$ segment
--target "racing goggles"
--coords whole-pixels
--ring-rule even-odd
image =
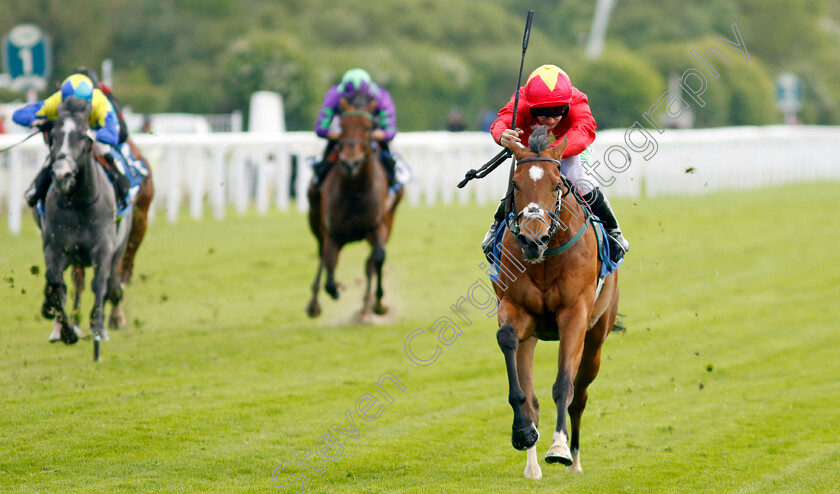
[[[539,107],[532,107],[529,109],[530,113],[533,117],[565,117],[567,114],[569,109],[569,105],[565,105],[561,106]]]

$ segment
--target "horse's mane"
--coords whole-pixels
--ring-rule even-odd
[[[538,155],[543,151],[551,144],[549,131],[547,126],[541,125],[537,125],[533,127],[533,132],[529,138],[529,146],[530,150]]]
[[[59,106],[57,110],[59,114],[67,112],[72,115],[83,115],[86,119],[92,110],[92,106],[91,103],[81,98],[73,97],[67,97]]]

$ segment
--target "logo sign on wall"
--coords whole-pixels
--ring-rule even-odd
[[[51,49],[50,41],[37,26],[29,24],[23,24],[15,27],[2,40],[2,60],[4,72],[8,74],[11,80],[10,88],[17,91],[42,90],[46,88],[47,80],[52,70]]]

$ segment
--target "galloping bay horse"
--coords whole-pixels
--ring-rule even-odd
[[[90,103],[77,98],[68,98],[58,107],[58,117],[49,136],[50,164],[53,179],[44,203],[44,216],[35,215],[41,229],[46,268],[45,300],[42,307],[44,317],[56,319],[50,341],[61,340],[68,344],[77,342],[81,332],[71,324],[64,309],[66,294],[64,272],[71,265],[77,268],[92,266],[94,270],[92,285],[94,304],[91,314],[91,332],[99,340],[108,340],[108,334],[104,327],[104,304],[106,299],[115,306],[119,305],[123,293],[116,271],[127,242],[132,221],[131,212],[119,222],[115,221],[116,201],[114,190],[105,172],[93,157],[93,140],[89,133],[88,119],[91,111]]]
[[[588,215],[574,198],[569,184],[561,175],[558,166],[566,145],[565,139],[552,148],[545,127],[536,129],[529,140],[529,147],[515,150],[516,167],[513,177],[512,190],[514,207],[503,239],[495,289],[499,302],[497,341],[504,355],[509,385],[509,401],[514,411],[512,443],[517,450],[527,450],[525,477],[537,479],[542,475],[536,453],[539,404],[533,388],[533,363],[535,346],[538,340],[559,341],[558,370],[551,394],[558,410],[552,444],[545,457],[545,462],[566,464],[569,471],[581,471],[579,448],[581,418],[587,399],[587,388],[599,371],[601,346],[616,323],[619,294],[617,270],[606,277],[600,294],[596,295],[600,264],[597,252],[597,240]],[[567,444],[568,436],[566,421],[567,411],[571,420],[571,445]]]
[[[337,160],[338,164],[331,169],[324,180],[320,190],[311,186],[308,194],[310,203],[309,214],[309,225],[318,242],[319,264],[312,288],[312,296],[305,310],[310,317],[316,317],[322,312],[318,299],[322,270],[326,267],[327,275],[325,290],[334,299],[338,299],[340,290],[335,278],[335,269],[341,248],[351,242],[366,240],[371,244],[371,253],[367,260],[365,269],[367,281],[362,308],[358,316],[361,323],[372,322],[372,314],[385,314],[389,308],[383,304],[382,269],[385,259],[385,246],[391,231],[396,208],[402,197],[403,189],[389,194],[387,178],[372,140],[376,102],[364,95],[358,95],[349,102],[341,98],[341,135],[335,149],[328,159]],[[376,290],[374,298],[372,279],[376,274]]]

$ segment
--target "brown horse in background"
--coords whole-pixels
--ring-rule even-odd
[[[123,290],[129,282],[133,273],[135,255],[146,233],[148,224],[148,214],[154,195],[154,184],[150,163],[129,136],[126,141],[135,159],[145,162],[149,172],[141,184],[133,205],[132,224],[125,252],[122,257],[117,271]],[[79,310],[81,294],[84,286],[85,276],[83,268],[77,267],[72,270],[75,288],[73,317],[78,322],[80,315]],[[109,328],[116,329],[126,327],[126,317],[121,303],[112,307],[108,322]],[[101,155],[95,152],[95,159],[104,167],[111,167]]]
[[[512,443],[517,450],[527,450],[525,477],[537,479],[542,476],[536,453],[539,404],[533,388],[533,363],[535,346],[538,340],[559,341],[558,370],[552,393],[557,412],[553,442],[545,457],[545,462],[566,464],[569,471],[581,471],[579,448],[581,418],[587,399],[587,388],[599,371],[601,346],[616,323],[619,294],[617,271],[607,276],[600,294],[596,296],[600,269],[596,236],[587,214],[574,198],[568,182],[560,175],[559,161],[566,146],[565,139],[552,148],[545,127],[536,129],[529,140],[529,148],[516,149],[513,154],[517,162],[512,185],[514,215],[503,238],[498,272],[500,278],[493,283],[499,302],[497,341],[505,357],[509,388],[509,400],[514,412]],[[571,418],[571,445],[567,444],[566,412]]]
[[[322,269],[327,269],[326,292],[334,299],[338,299],[341,288],[335,279],[335,269],[341,248],[349,243],[367,239],[371,246],[371,253],[366,262],[367,281],[362,308],[357,317],[361,323],[371,323],[373,313],[380,315],[387,313],[388,307],[383,304],[382,269],[385,259],[385,246],[391,231],[396,208],[403,196],[403,188],[389,195],[387,177],[372,141],[376,103],[365,95],[358,95],[349,102],[343,97],[341,101],[341,135],[334,150],[327,159],[338,162],[328,173],[319,189],[312,185],[308,191],[310,228],[318,241],[319,265],[312,287],[312,296],[305,310],[310,317],[317,317],[321,312],[318,296]],[[375,302],[372,281],[374,273],[376,277]]]

